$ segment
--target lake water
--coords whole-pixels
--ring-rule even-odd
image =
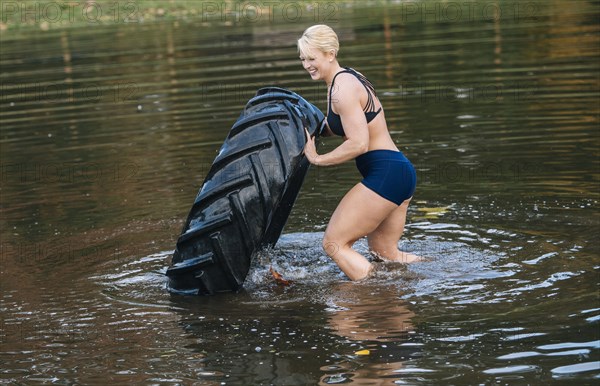
[[[0,62],[1,227],[0,384],[304,385],[350,383],[359,385],[596,384],[600,378],[599,225],[599,135],[600,7],[597,1],[555,1],[541,2],[373,2],[369,7],[327,2],[276,7],[206,3],[191,3],[188,18],[27,31],[2,31]],[[320,241],[328,219],[343,194],[360,179],[353,162],[330,168],[311,168],[278,245],[256,256],[242,292],[211,297],[181,297],[168,294],[164,275],[187,213],[220,146],[246,102],[261,86],[276,85],[294,90],[325,110],[325,84],[312,82],[299,61],[294,42],[308,25],[323,22],[335,27],[341,39],[340,64],[358,69],[374,82],[395,141],[416,166],[419,180],[401,247],[430,258],[408,267],[379,263],[374,277],[363,283],[350,283],[321,250]],[[279,287],[268,272],[271,266],[293,284]],[[321,139],[320,152],[335,148],[340,139]],[[355,247],[367,252],[363,239]]]

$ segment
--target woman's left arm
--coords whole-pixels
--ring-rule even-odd
[[[346,139],[343,143],[330,152],[322,155],[316,154],[315,137],[311,138],[306,128],[307,141],[305,147],[305,153],[310,163],[320,166],[325,166],[336,165],[351,160],[368,151],[369,145],[369,134],[365,115],[362,107],[360,103],[360,88],[356,87],[361,85],[353,82],[340,82],[336,94],[345,96],[342,98],[337,98],[332,102],[340,116]]]

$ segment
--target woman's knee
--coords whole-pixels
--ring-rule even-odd
[[[326,232],[322,240],[322,247],[325,252],[328,256],[333,257],[336,255],[340,248],[340,243],[338,239],[333,238],[329,235]]]
[[[349,240],[334,236],[326,231],[322,241],[322,247],[326,254],[332,258],[336,256],[339,251],[344,248],[351,248],[352,246],[357,240]]]

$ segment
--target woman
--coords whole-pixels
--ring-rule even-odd
[[[409,263],[419,260],[418,256],[398,250],[398,242],[403,233],[408,205],[416,187],[416,173],[408,159],[399,151],[388,132],[384,112],[371,83],[361,74],[351,68],[342,68],[337,61],[339,43],[336,33],[327,25],[316,25],[308,28],[298,40],[298,49],[303,66],[309,73],[312,79],[326,81],[328,88],[328,106],[326,135],[343,135],[344,142],[329,153],[319,155],[316,151],[315,140],[308,134],[304,152],[310,163],[319,166],[336,165],[354,159],[360,172],[364,178],[345,195],[332,215],[323,239],[323,249],[352,281],[367,277],[372,269],[371,263],[363,256],[352,249],[353,244],[362,237],[367,236],[370,250],[378,257],[388,260]]]

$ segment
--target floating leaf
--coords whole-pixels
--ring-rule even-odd
[[[362,350],[360,350],[355,352],[354,354],[357,355],[370,355],[370,350],[366,349]]]
[[[442,207],[417,207],[418,214],[414,217],[421,219],[436,219],[446,214],[452,205],[448,206]]]
[[[282,275],[275,271],[271,265],[270,269],[270,272],[278,285],[287,286],[291,284],[292,282],[283,278]]]

